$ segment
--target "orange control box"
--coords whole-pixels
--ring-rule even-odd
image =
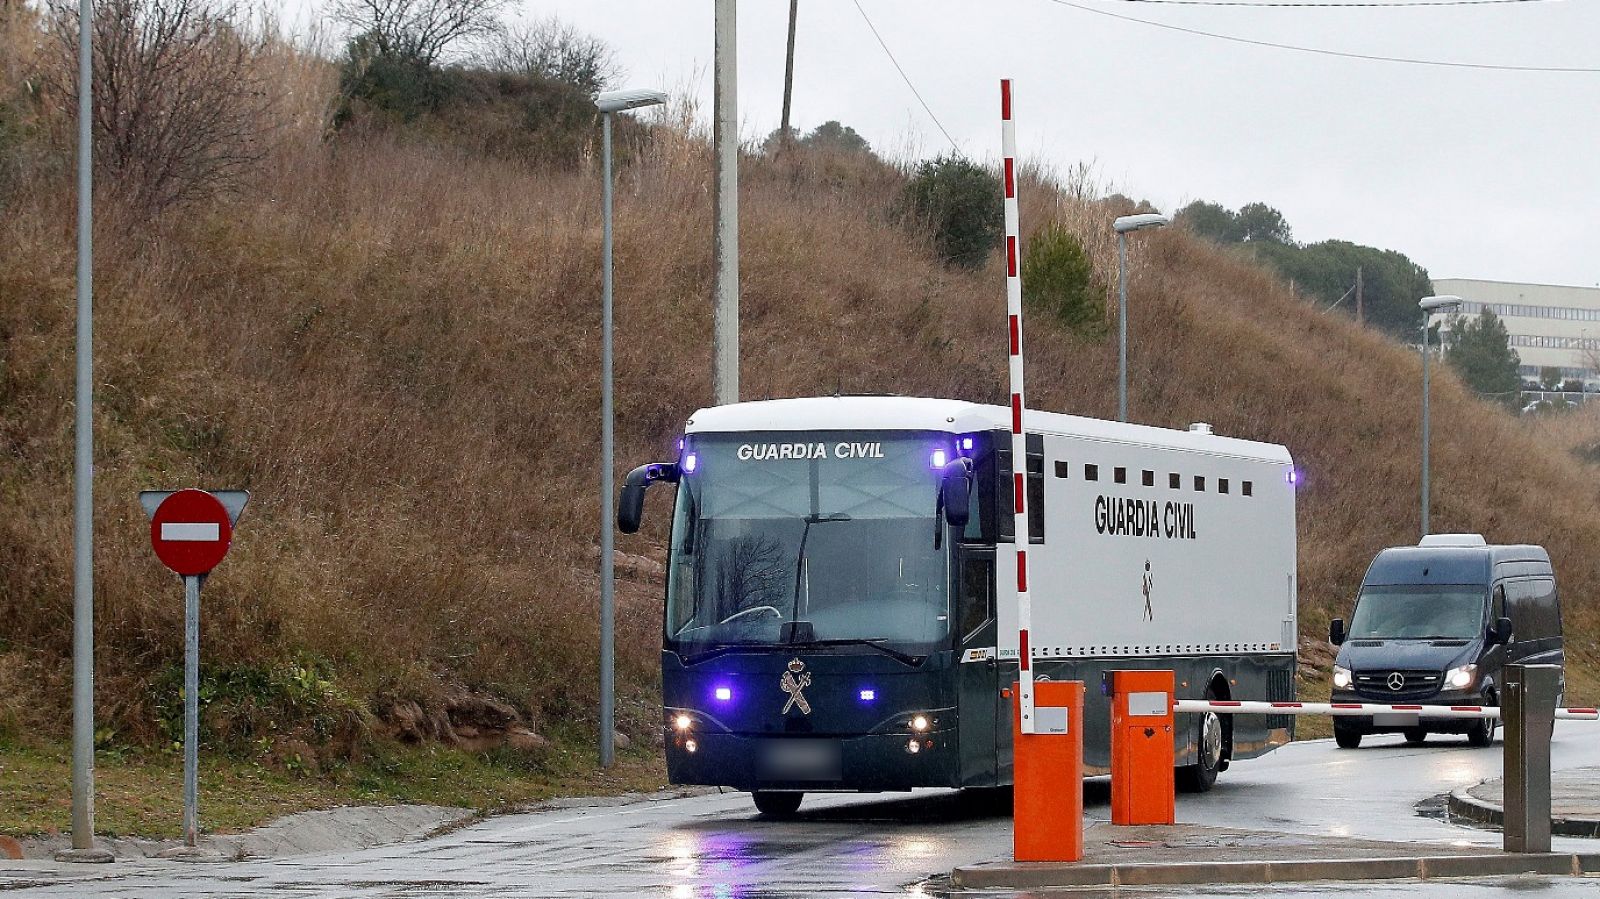
[[[1174,770],[1175,762],[1173,697],[1175,677],[1173,671],[1131,670],[1114,670],[1103,675],[1111,712],[1111,810],[1113,825],[1173,824],[1175,819]]]
[[[1035,734],[1021,733],[1020,692],[1016,684],[1011,688],[1014,759],[1014,856],[1016,861],[1080,861],[1083,855],[1083,799],[1082,772],[1084,683],[1077,681],[1061,682],[1035,681]]]

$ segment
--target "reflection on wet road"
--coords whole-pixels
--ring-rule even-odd
[[[747,794],[731,793],[647,801],[570,803],[535,813],[491,819],[433,840],[350,853],[206,866],[141,860],[94,872],[72,869],[73,882],[27,888],[14,894],[99,899],[167,899],[171,897],[558,897],[644,896],[713,899],[831,896],[919,896],[940,893],[943,874],[955,866],[1010,854],[1009,795],[921,791],[887,796],[809,796],[794,821],[765,821],[756,816]],[[1498,845],[1499,835],[1420,816],[1414,806],[1425,798],[1499,773],[1500,752],[1442,739],[1419,748],[1375,737],[1361,751],[1339,751],[1328,741],[1292,745],[1264,759],[1238,763],[1209,795],[1179,797],[1179,822],[1302,834],[1330,841],[1346,837]],[[1542,897],[1600,896],[1600,880],[1509,878],[1470,883],[1320,884],[1273,887],[1274,894],[1300,897],[1334,895],[1486,897],[1532,894]],[[1557,768],[1600,764],[1600,730],[1586,722],[1560,722],[1553,753]],[[1177,892],[1122,890],[1116,896],[1257,895],[1260,889],[1220,887]],[[1107,784],[1091,781],[1084,804],[1090,820],[1107,820]],[[0,861],[0,890],[19,884]],[[1560,847],[1600,849],[1590,842],[1567,839]]]

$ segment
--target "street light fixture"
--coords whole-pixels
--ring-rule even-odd
[[[1157,213],[1145,213],[1119,217],[1112,223],[1118,238],[1119,264],[1119,322],[1118,421],[1127,422],[1127,293],[1126,234],[1130,232],[1163,227],[1170,223],[1170,217]]]
[[[614,113],[665,103],[667,94],[646,88],[601,92],[595,100],[601,114],[603,139],[603,263],[602,342],[601,534],[600,709],[600,765],[607,768],[614,763],[615,746],[614,627],[614,526],[613,483],[614,456],[613,371],[613,246],[611,118]]]
[[[1450,295],[1436,295],[1422,298],[1418,305],[1425,313],[1422,329],[1422,367],[1423,375],[1421,461],[1421,533],[1425,538],[1430,532],[1430,401],[1429,332],[1431,320],[1435,314],[1458,310],[1464,301],[1461,297]]]

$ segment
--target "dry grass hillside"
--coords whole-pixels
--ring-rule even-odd
[[[354,747],[370,731],[425,737],[515,718],[539,730],[592,728],[595,662],[600,229],[597,160],[556,171],[382,133],[324,139],[319,123],[333,86],[326,68],[300,65],[270,154],[241,190],[151,220],[104,206],[97,226],[97,582],[100,709],[114,743],[162,740],[180,664],[181,590],[150,554],[137,490],[193,484],[253,491],[231,555],[206,586],[203,658],[229,704],[208,721],[222,735],[265,740],[288,719],[330,747]],[[1131,285],[1131,412],[1136,421],[1171,426],[1209,420],[1219,433],[1288,444],[1306,475],[1300,506],[1302,629],[1313,636],[1346,608],[1370,555],[1417,534],[1417,355],[1376,333],[1306,307],[1273,278],[1177,231],[1139,240]],[[779,161],[750,157],[742,168],[743,384],[747,399],[868,390],[996,401],[1004,392],[1003,289],[998,259],[976,274],[948,269],[891,215],[903,177],[896,169],[826,154]],[[0,214],[0,732],[64,732],[70,674],[73,252],[69,167],[37,164]],[[710,399],[710,155],[701,137],[669,124],[639,138],[617,180],[619,471],[668,454],[682,420]],[[1492,540],[1545,543],[1563,580],[1574,665],[1593,672],[1600,624],[1596,471],[1442,376],[1435,383],[1435,530],[1480,530]],[[1041,407],[1103,417],[1114,413],[1115,344],[1082,341],[1041,315],[1028,321],[1031,400]],[[652,564],[627,558],[620,598],[624,731],[652,732],[659,587]],[[1025,230],[1058,220],[1084,237],[1105,284],[1115,283],[1108,209],[1036,174],[1023,185]],[[618,541],[629,556],[661,557],[666,517],[656,496],[647,533]]]

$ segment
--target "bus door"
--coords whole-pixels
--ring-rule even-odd
[[[997,781],[998,739],[1002,724],[1007,724],[1006,735],[1009,739],[1009,719],[1003,715],[997,660],[997,625],[995,611],[995,549],[991,546],[963,545],[957,553],[957,634],[958,735],[962,786],[995,786],[1004,781]]]

